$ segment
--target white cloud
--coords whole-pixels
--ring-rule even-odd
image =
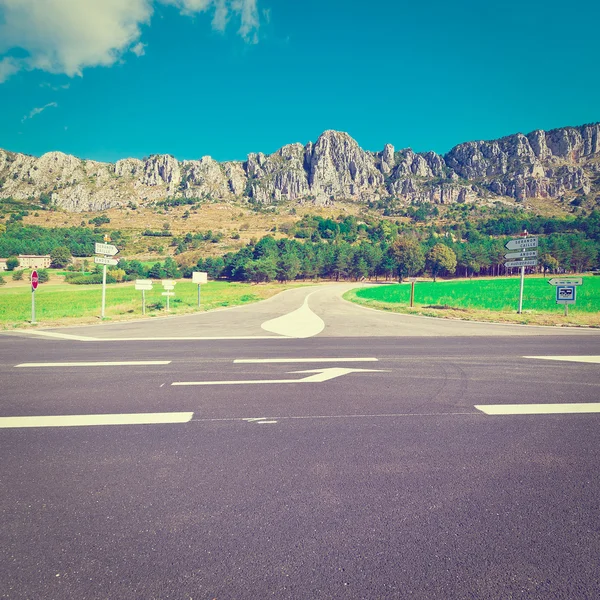
[[[22,122],[27,121],[25,120],[30,119],[39,114],[48,108],[53,107],[58,107],[58,104],[55,102],[51,102],[42,107],[32,109],[32,111],[27,115],[22,118]]]
[[[140,41],[140,26],[149,24],[156,4],[160,3],[176,7],[184,15],[192,15],[202,12],[213,12],[212,27],[222,32],[232,18],[240,21],[238,32],[247,42],[256,42],[259,24],[257,0],[0,0],[0,84],[18,71],[38,69],[55,74],[65,74],[71,77],[81,74],[86,67],[114,65],[129,49],[139,57],[144,53],[144,45]],[[18,49],[27,53],[26,57],[1,56]]]
[[[140,42],[132,46],[131,50],[135,55],[139,57],[144,55],[145,53],[145,49],[146,45]]]

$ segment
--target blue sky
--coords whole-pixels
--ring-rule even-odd
[[[514,133],[600,121],[600,51],[597,40],[600,7],[591,0],[566,4],[554,0],[425,2],[329,0],[15,0],[0,0],[0,148],[38,155],[53,149],[104,162],[165,152],[184,160],[210,155],[219,160],[243,160],[249,152],[272,152],[287,143],[314,141],[326,128],[347,131],[367,150],[380,151],[385,144],[444,153],[463,140],[491,139]]]

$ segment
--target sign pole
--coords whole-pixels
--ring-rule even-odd
[[[202,285],[198,284],[198,290],[197,299],[198,307],[200,307],[201,299],[201,286]]]
[[[413,307],[414,303],[414,296],[415,280],[411,281],[411,285],[410,302],[410,307]]]
[[[103,272],[102,293],[101,319],[102,318],[103,320],[105,316],[105,309],[106,287],[106,283],[107,267],[105,264],[103,267]]]
[[[32,324],[36,324],[35,309],[35,290],[32,286],[32,318],[31,322]]]
[[[169,312],[169,295],[165,296],[167,297],[166,312]]]
[[[564,315],[567,316],[568,316],[568,304],[563,305],[565,306]]]
[[[143,315],[147,314],[146,313],[145,295],[145,290],[142,290],[142,299],[143,311]]]
[[[525,267],[521,267],[520,289],[519,300],[519,305],[518,314],[522,314],[523,293],[524,285],[524,281]]]

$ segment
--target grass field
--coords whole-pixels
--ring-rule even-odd
[[[35,293],[36,321],[41,326],[65,325],[98,322],[101,311],[101,285],[76,286],[52,281],[40,285]],[[201,286],[201,308],[197,307],[197,285],[188,280],[178,280],[175,286],[175,296],[170,298],[170,314],[182,314],[244,304],[271,297],[282,290],[302,284],[283,285],[278,283],[256,285],[222,282],[210,282]],[[21,285],[0,288],[0,328],[7,329],[30,326],[31,314],[31,288],[26,281]],[[133,283],[107,284],[105,318],[112,320],[125,320],[142,316],[142,292],[136,290]],[[159,282],[155,282],[152,291],[146,291],[146,316],[165,315],[166,298],[161,295],[164,290]]]
[[[377,286],[348,292],[344,298],[357,303],[379,309],[412,314],[470,320],[499,321],[529,324],[556,325],[585,325],[600,326],[600,277],[583,277],[583,285],[578,287],[576,305],[569,305],[569,315],[564,317],[564,305],[557,305],[555,301],[555,287],[548,284],[548,280],[540,277],[526,277],[523,298],[523,314],[517,314],[519,298],[519,278],[482,279],[416,282],[415,287],[414,309],[409,308],[411,284]]]

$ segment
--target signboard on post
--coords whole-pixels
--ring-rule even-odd
[[[576,300],[576,286],[556,286],[556,302],[559,304],[575,304]]]
[[[35,312],[35,290],[37,289],[39,281],[39,277],[37,272],[38,271],[34,269],[31,274],[32,301],[32,316],[31,323],[34,324],[36,323]]]
[[[116,255],[119,251],[115,246],[110,244],[104,243],[95,243],[95,253],[110,256]]]
[[[192,281],[198,285],[197,292],[197,301],[198,307],[200,307],[201,295],[201,284],[204,284],[208,282],[208,274],[205,272],[192,272]]]
[[[549,285],[560,286],[579,286],[583,284],[582,278],[553,278],[548,281]]]
[[[505,263],[505,267],[509,268],[520,267],[533,266],[537,266],[538,262],[537,260],[532,259],[532,260],[510,261],[509,261]]]
[[[166,310],[169,313],[169,297],[176,295],[172,291],[175,286],[175,282],[172,280],[162,280],[162,285],[165,291],[162,295],[167,297]]]
[[[110,265],[114,266],[118,264],[118,259],[109,258],[104,256],[98,256],[94,258],[94,260],[95,264]]]
[[[145,291],[152,291],[152,280],[135,280],[135,289],[142,292],[142,314],[145,315],[146,311],[145,295]]]
[[[524,237],[520,238],[511,240],[504,245],[509,250],[514,250],[528,248],[534,248],[538,246],[538,237]]]
[[[509,250],[519,250],[519,252],[505,254],[506,259],[518,258],[523,260],[510,260],[504,264],[506,268],[521,268],[520,287],[518,314],[522,314],[522,306],[524,282],[525,267],[532,266],[537,266],[538,262],[536,258],[537,256],[537,250],[526,251],[527,248],[537,248],[538,244],[538,237],[527,237],[527,232],[525,232],[525,237],[509,240],[504,246]]]

